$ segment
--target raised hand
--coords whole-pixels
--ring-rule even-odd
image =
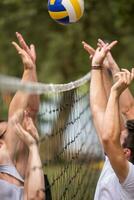
[[[13,41],[12,43],[13,45],[16,49],[18,53],[21,56],[23,64],[24,64],[24,69],[35,69],[36,67],[36,63],[35,65],[36,59],[36,55],[35,48],[33,44],[29,45],[31,46],[29,48],[28,46],[24,40],[21,34],[20,33],[16,33],[16,35],[18,39],[20,46],[15,42]]]
[[[122,71],[117,73],[115,76],[117,81],[116,82],[112,87],[111,89],[112,91],[116,91],[119,96],[128,86],[129,86],[131,82],[134,78],[134,67],[130,73],[127,69],[122,69]]]
[[[92,60],[92,66],[100,66],[101,65],[102,67],[103,63],[104,59],[105,59],[107,54],[117,43],[117,41],[114,41],[109,44],[107,42],[102,48],[98,47],[96,50]]]
[[[35,47],[32,43],[30,46],[30,47],[27,45],[24,39],[20,33],[16,32],[16,35],[20,45],[22,49],[24,49],[31,58],[35,64],[36,61],[36,54]]]
[[[83,41],[82,43],[85,50],[88,52],[90,59],[94,59],[93,58],[95,54],[95,49],[85,42]],[[107,68],[109,67],[109,63],[107,57],[105,57],[103,61],[102,65]],[[98,42],[98,47],[102,48],[100,49],[104,48],[105,44],[106,45],[103,41],[99,39]],[[110,44],[113,45],[113,46],[110,46],[110,49],[118,42],[116,41],[115,41],[112,43]]]
[[[104,67],[109,68],[109,69],[114,67],[118,68],[118,66],[113,57],[110,51],[107,53],[107,55],[105,60],[106,62]],[[101,39],[98,39],[98,44],[97,42],[98,47],[102,48],[106,43]]]
[[[25,130],[20,123],[15,123],[15,131],[19,138],[30,148],[31,145],[37,145],[38,135],[37,131],[33,124],[32,119],[28,117],[27,120],[28,118],[28,124],[29,124],[27,128],[29,130]]]

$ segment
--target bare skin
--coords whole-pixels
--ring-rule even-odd
[[[103,62],[102,65],[104,69],[108,69],[112,72],[112,81],[111,79],[105,70],[104,70],[105,76],[103,73],[103,81],[105,90],[107,97],[109,97],[111,86],[111,82],[113,83],[115,80],[115,74],[120,71],[120,69],[118,65],[115,61],[110,51],[109,51],[106,56],[106,57]],[[120,96],[120,109],[121,111],[124,115],[127,120],[129,119],[133,119],[134,113],[134,100],[132,95],[129,89],[127,87],[126,89]],[[90,58],[93,58],[95,51],[95,49],[85,42],[83,42],[84,47],[85,49],[89,54]],[[98,40],[98,45],[101,49],[106,43],[103,40],[99,39]],[[122,125],[121,123],[122,129],[124,129],[123,123]],[[104,80],[105,78],[105,82]]]
[[[9,106],[8,118],[8,122],[2,123],[0,125],[0,129],[2,133],[5,132],[5,133],[2,139],[4,140],[7,146],[10,153],[10,157],[12,161],[16,166],[17,169],[24,178],[25,174],[25,166],[27,162],[28,158],[28,150],[23,143],[16,135],[12,126],[12,123],[9,122],[12,121],[12,116],[20,109],[27,110],[27,111],[30,115],[32,117],[33,121],[35,121],[39,106],[39,96],[37,95],[33,95],[19,91],[18,91],[13,98]],[[16,33],[20,46],[15,42],[12,42],[18,53],[21,56],[22,62],[24,66],[24,70],[22,78],[22,82],[30,81],[35,82],[37,82],[36,67],[36,54],[35,50],[34,45],[30,45],[30,47],[26,44],[21,34],[20,33]]]
[[[116,174],[120,181],[121,182],[123,182],[126,178],[128,174],[128,163],[129,155],[124,153],[124,151],[121,146],[120,139],[120,132],[121,134],[120,128],[119,105],[119,98],[122,93],[128,86],[134,78],[133,73],[133,68],[131,73],[126,70],[124,70],[116,75],[117,81],[112,87],[108,101],[107,103],[107,100],[103,83],[102,69],[99,67],[102,66],[105,59],[109,51],[115,44],[116,43],[111,43],[109,49],[109,44],[105,44],[101,49],[97,48],[93,57],[92,62],[92,66],[97,66],[100,68],[97,70],[92,70],[91,78],[90,91],[90,95],[91,109],[93,114],[93,118],[96,129],[105,152],[107,155]],[[87,44],[85,49],[89,51]],[[103,127],[103,124],[105,124],[105,127]],[[117,155],[119,156],[114,156]]]
[[[40,158],[38,146],[38,142],[39,138],[37,130],[34,125],[32,119],[26,114],[25,113],[24,119],[26,122],[26,130],[22,127],[20,123],[15,123],[15,127],[16,131],[15,131],[18,136],[27,146],[29,150],[29,155],[27,167],[27,174],[25,180],[24,189],[25,195],[25,199],[42,199],[44,200],[45,196],[44,192],[43,192],[45,188],[44,183],[44,177],[43,173],[42,164]]]
[[[4,137],[5,136],[1,137],[0,142],[0,165],[14,165],[10,155],[8,147],[5,141]],[[13,131],[15,131],[14,126],[14,124],[20,122],[18,123],[22,123],[23,115],[23,111],[21,110],[17,110],[19,111],[15,113],[10,120],[10,122],[8,122],[7,129],[8,132],[8,127],[12,126],[13,127]],[[0,179],[2,179],[10,183],[14,184],[18,186],[23,186],[23,183],[19,180],[14,177],[9,175],[5,173],[0,173]]]

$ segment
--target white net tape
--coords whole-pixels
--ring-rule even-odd
[[[48,84],[38,83],[28,82],[22,83],[20,79],[13,77],[6,76],[4,75],[0,75],[0,90],[16,92],[18,90],[24,91],[27,92],[36,94],[53,93],[55,92],[58,93],[71,90],[77,88],[82,85],[89,81],[90,79],[90,72],[80,79],[76,80],[76,81],[65,84]]]

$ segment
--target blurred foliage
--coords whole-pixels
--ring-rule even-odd
[[[24,37],[28,43],[34,43],[36,47],[38,60],[37,61],[37,70],[39,81],[43,82],[64,83],[74,80],[86,74],[89,69],[88,65],[89,65],[88,55],[84,51],[81,44],[82,39],[88,42],[95,47],[97,38],[101,38],[110,41],[115,39],[119,40],[119,44],[113,51],[114,56],[121,67],[126,67],[131,68],[134,62],[133,54],[134,50],[133,39],[134,41],[134,20],[133,22],[134,14],[134,0],[125,1],[127,0],[103,0],[99,1],[95,0],[85,0],[85,13],[81,20],[77,23],[65,26],[58,24],[51,19],[47,11],[47,1],[43,0],[0,0],[0,73],[11,75],[20,76],[22,72],[22,69],[20,59],[15,50],[11,45],[11,41],[16,39],[14,33],[17,31],[23,34]]]

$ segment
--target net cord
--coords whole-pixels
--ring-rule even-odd
[[[75,81],[65,84],[46,84],[42,83],[26,82],[21,82],[21,79],[14,77],[7,76],[3,75],[0,75],[0,90],[2,91],[6,91],[17,92],[15,91],[20,90],[22,91],[36,94],[53,93],[58,93],[68,91],[79,87],[84,84],[90,80],[90,72],[83,77]]]

